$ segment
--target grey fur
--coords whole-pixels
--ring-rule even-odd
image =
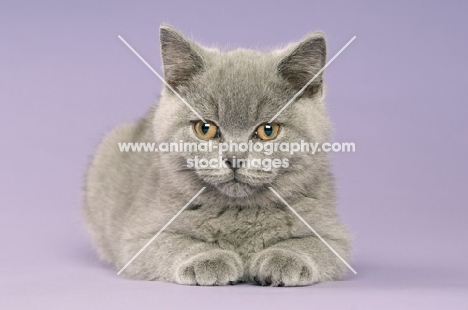
[[[316,282],[341,279],[347,270],[342,262],[295,217],[267,187],[272,185],[345,260],[350,258],[349,234],[339,222],[335,210],[334,188],[326,153],[278,153],[268,156],[258,153],[230,153],[225,156],[289,158],[290,168],[267,171],[239,168],[235,173],[229,168],[214,170],[184,168],[188,156],[218,157],[216,153],[119,153],[117,142],[200,142],[190,124],[197,117],[166,87],[157,104],[138,123],[119,126],[106,136],[99,147],[87,174],[84,213],[90,231],[100,256],[120,270],[204,185],[207,189],[123,272],[125,276],[136,279],[166,281],[194,285],[223,285],[236,282],[255,281],[263,285],[284,286],[308,285]],[[324,65],[326,48],[323,34],[315,33],[296,44],[268,53],[242,49],[225,52],[204,48],[184,37],[169,26],[161,26],[161,36],[164,71],[171,84],[205,119],[215,122],[221,128],[221,141],[247,142],[259,124],[266,122]],[[323,99],[321,79],[276,119],[282,126],[276,142],[292,142],[302,140],[321,143],[328,140],[330,126]]]

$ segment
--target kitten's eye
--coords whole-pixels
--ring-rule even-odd
[[[263,124],[262,124],[257,128],[256,133],[257,137],[262,140],[270,140],[276,138],[279,132],[280,126],[278,123],[265,123]]]
[[[194,123],[194,129],[198,136],[203,139],[211,139],[215,138],[218,134],[218,128],[213,122],[209,121],[208,120],[205,124],[203,121],[200,120]]]

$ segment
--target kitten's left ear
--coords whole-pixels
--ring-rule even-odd
[[[278,72],[280,76],[291,84],[294,88],[298,90],[305,86],[325,65],[326,61],[326,42],[324,34],[320,32],[315,32],[293,46],[286,49],[286,55],[280,61],[277,67]],[[304,92],[305,95],[312,95],[321,89],[323,72],[318,76],[314,80]]]
[[[188,82],[192,79],[194,75],[201,72],[205,66],[201,55],[200,54],[201,48],[195,43],[187,39],[175,29],[166,25],[160,26],[160,35],[161,51],[166,82],[170,85],[175,88]]]

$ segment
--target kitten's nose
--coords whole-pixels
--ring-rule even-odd
[[[231,159],[226,159],[225,164],[226,162],[226,166],[227,166],[233,170],[235,173],[238,168],[237,166],[233,164],[233,160]]]
[[[248,156],[247,152],[243,152],[239,151],[235,150],[237,151],[230,151],[223,153],[223,157],[227,166],[233,170],[234,172],[240,168],[242,168],[246,166],[246,159],[244,159]]]
[[[238,167],[235,162],[235,158],[231,157],[229,157],[225,159],[225,162],[227,166],[235,172],[238,168]]]
[[[230,155],[232,156],[226,156],[224,157],[226,165],[227,166],[232,169],[232,171],[236,172],[236,170],[245,166],[244,159],[241,158],[243,157],[238,157],[234,155]]]

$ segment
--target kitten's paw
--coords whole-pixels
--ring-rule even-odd
[[[309,263],[298,254],[282,249],[267,249],[258,253],[253,257],[250,270],[251,279],[258,284],[265,286],[298,286],[309,285],[317,282],[318,278],[317,268],[313,263]]]
[[[239,255],[233,252],[224,250],[212,250],[212,251],[201,253],[192,257],[186,261],[177,269],[176,276],[176,282],[180,284],[193,285],[223,285],[232,284],[238,281],[243,275],[244,270],[242,261]]]

